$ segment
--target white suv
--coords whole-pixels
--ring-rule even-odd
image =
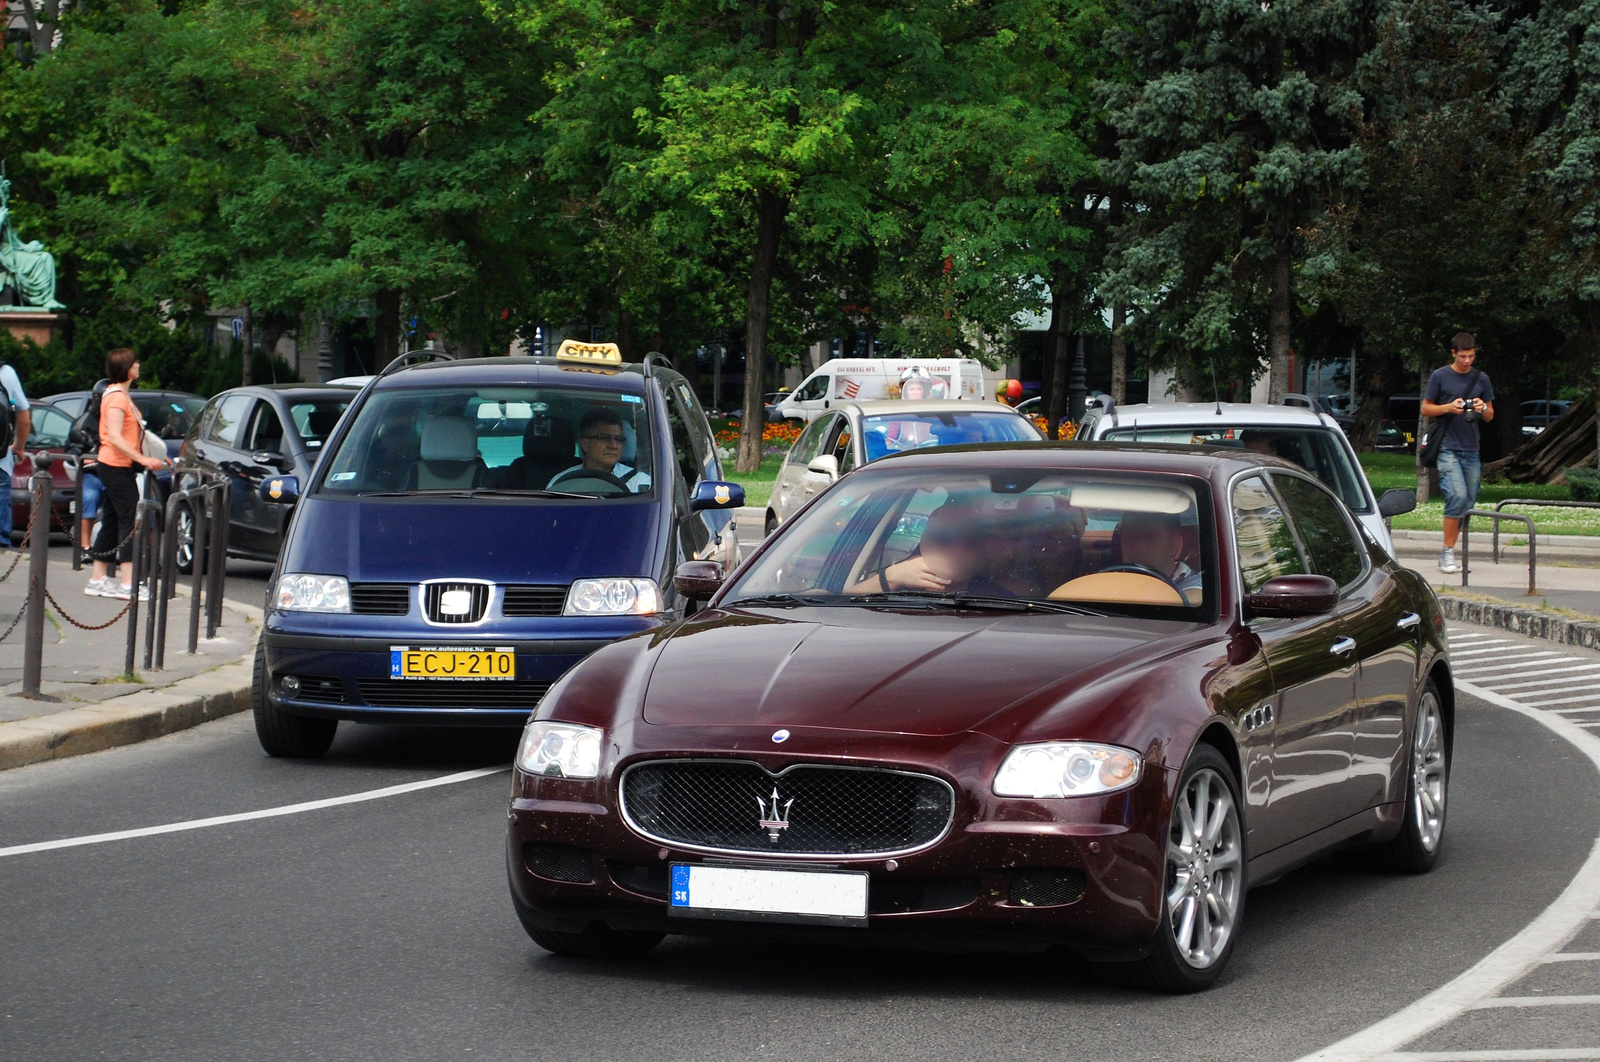
[[[1385,519],[1415,508],[1415,491],[1393,488],[1377,499],[1346,436],[1331,416],[1301,406],[1228,403],[1162,403],[1113,407],[1107,398],[1105,407],[1087,410],[1077,437],[1084,440],[1218,446],[1254,449],[1291,461],[1321,479],[1342,501],[1360,523],[1384,549],[1392,554],[1393,545]]]

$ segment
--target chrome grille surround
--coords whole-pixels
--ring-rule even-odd
[[[632,764],[623,771],[618,782],[618,810],[629,828],[647,839],[679,849],[713,853],[814,860],[820,857],[881,858],[911,854],[934,846],[949,835],[955,816],[956,792],[949,782],[934,775],[898,769],[808,762],[793,764],[776,773],[753,761],[741,759],[685,758],[648,760]],[[919,788],[918,801],[935,800],[943,806],[889,808],[880,818],[897,815],[920,820],[894,844],[885,836],[879,844],[857,845],[807,843],[801,839],[816,832],[817,797],[828,800],[827,781],[807,777],[831,775],[852,784],[855,799],[873,783],[888,783],[905,791]],[[711,843],[713,838],[691,836],[658,808],[642,807],[639,781],[652,773],[681,772],[687,769],[702,769],[731,776],[731,783],[712,798],[722,806],[710,810],[749,832],[739,843]],[[759,802],[770,801],[775,786],[784,800],[796,800],[786,814],[798,830],[783,830],[777,844],[760,824]],[[837,814],[850,809],[836,805],[833,827],[844,825]]]
[[[440,579],[421,582],[419,589],[419,600],[424,620],[430,625],[456,628],[477,625],[488,617],[490,601],[494,595],[495,584],[484,580],[462,579]],[[468,612],[461,614],[446,614],[441,611],[442,600],[445,594],[454,591],[465,591],[470,595]]]

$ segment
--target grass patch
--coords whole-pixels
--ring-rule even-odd
[[[1531,516],[1540,534],[1600,536],[1600,509],[1576,509],[1511,505],[1503,511]],[[1416,470],[1413,456],[1408,454],[1366,453],[1358,455],[1364,471],[1376,494],[1395,488],[1415,488]],[[1570,490],[1566,485],[1498,483],[1485,482],[1479,490],[1478,507],[1492,509],[1498,503],[1509,498],[1526,498],[1557,501],[1570,501]],[[1443,501],[1437,496],[1413,512],[1394,518],[1391,525],[1397,529],[1438,530],[1442,527]],[[1492,531],[1492,521],[1480,520],[1474,522],[1475,530]],[[1520,523],[1502,523],[1503,532],[1508,533],[1522,527]]]
[[[765,507],[769,501],[776,479],[786,455],[781,453],[764,457],[758,470],[754,473],[744,474],[734,471],[732,459],[724,464],[724,475],[730,480],[744,486],[747,506]]]

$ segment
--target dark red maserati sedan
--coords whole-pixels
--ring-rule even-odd
[[[1247,890],[1336,847],[1365,845],[1392,870],[1424,872],[1436,861],[1444,828],[1454,703],[1442,614],[1425,581],[1395,564],[1318,481],[1294,465],[1238,450],[1027,444],[905,453],[862,468],[819,495],[724,582],[717,564],[688,560],[675,577],[684,596],[707,604],[689,617],[600,649],[553,686],[525,730],[516,758],[507,857],[514,908],[535,943],[561,954],[642,953],[670,933],[806,933],[847,941],[876,936],[915,946],[1063,947],[1096,962],[1121,962],[1148,985],[1175,992],[1202,989],[1218,978],[1240,933]]]

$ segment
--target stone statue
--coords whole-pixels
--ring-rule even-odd
[[[10,182],[0,170],[0,306],[9,301],[13,307],[49,311],[65,309],[64,305],[56,300],[56,275],[54,258],[39,241],[22,241],[17,235],[9,214]]]

